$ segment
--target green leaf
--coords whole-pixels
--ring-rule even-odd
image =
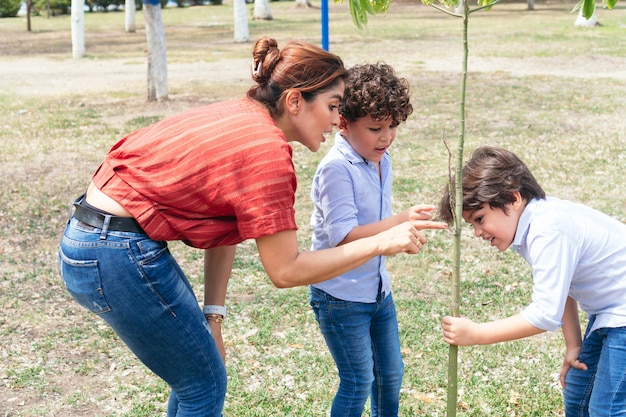
[[[437,0],[446,7],[451,7],[454,5],[455,8],[458,4],[460,0]],[[435,0],[421,0],[423,5],[433,5],[435,2]]]
[[[595,9],[595,0],[584,0],[583,7],[583,14],[586,19],[588,19],[592,16]]]
[[[371,1],[374,11],[377,13],[385,13],[388,9],[390,4],[390,0],[373,0]]]
[[[494,0],[477,0],[477,5],[480,6],[490,6],[483,10],[491,10],[491,9],[495,3],[496,4],[498,1]]]
[[[607,0],[606,3],[608,8],[612,10],[616,4],[618,0]]]
[[[576,4],[572,9],[571,12],[576,12],[582,7],[584,0],[579,0]]]
[[[363,0],[359,1],[361,2],[362,10],[366,13],[370,13],[368,14],[374,15],[375,13],[371,3],[370,0]]]
[[[362,12],[360,9],[360,0],[349,0],[349,5],[351,17],[353,22],[358,29],[362,29],[363,24],[367,24],[367,16],[363,16]]]
[[[349,0],[350,13],[354,24],[360,29],[368,23],[368,14],[374,15],[378,13],[383,13],[387,11],[391,0]],[[337,3],[339,0],[335,0]]]

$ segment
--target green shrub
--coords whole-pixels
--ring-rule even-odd
[[[70,9],[71,5],[71,0],[33,0],[33,12],[39,15],[47,13],[52,16],[67,14],[69,14]]]
[[[0,18],[9,17],[16,17],[19,10],[21,6],[22,0],[0,0]]]

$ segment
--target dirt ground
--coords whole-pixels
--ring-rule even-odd
[[[26,96],[89,94],[111,90],[124,90],[124,86],[135,86],[145,84],[147,68],[145,63],[123,59],[98,60],[76,59],[53,59],[42,57],[27,57],[25,58],[0,58],[0,90]],[[561,57],[516,59],[512,58],[487,58],[471,57],[470,70],[474,72],[507,72],[514,76],[547,75],[587,78],[609,77],[616,79],[626,79],[626,64],[622,58],[614,57],[589,55],[585,62],[578,59],[574,62]],[[249,64],[247,60],[237,59],[225,59],[211,63],[204,62],[192,63],[168,63],[168,79],[170,83],[180,82],[187,83],[202,79],[209,79],[219,82],[249,80]],[[451,52],[449,56],[435,57],[423,61],[423,69],[430,71],[448,72],[458,74],[459,68],[459,56]],[[101,71],[104,66],[108,71]]]
[[[0,45],[0,95],[52,97],[90,95],[107,92],[140,92],[145,89],[147,67],[145,57],[105,59],[72,59],[70,51],[63,57],[35,53],[27,56],[13,55]],[[515,77],[548,75],[577,78],[600,78],[626,80],[626,62],[624,58],[590,53],[573,59],[561,56],[553,57],[530,57],[522,59],[501,57],[471,57],[468,70],[473,73],[507,73]],[[250,63],[248,59],[223,58],[214,62],[168,62],[168,82],[170,86],[184,86],[179,91],[189,91],[194,82],[210,80],[215,83],[250,85]],[[426,53],[410,58],[419,64],[422,70],[459,75],[460,61],[457,48]],[[46,401],[42,399],[18,397],[12,394],[11,398],[0,398],[0,417],[13,415],[10,410],[3,414],[2,402],[8,401],[9,410]],[[73,416],[92,416],[93,409],[83,412],[75,408]],[[145,109],[143,100],[135,100],[137,113]],[[188,103],[174,101],[170,110],[174,111]],[[402,73],[402,62],[395,67]],[[134,374],[141,374],[141,370],[131,369]],[[114,385],[117,381],[109,380],[108,385]],[[77,385],[80,381],[72,380],[72,384]],[[0,368],[0,378],[4,371]],[[112,410],[100,410],[107,413]],[[245,48],[252,48],[251,43]]]

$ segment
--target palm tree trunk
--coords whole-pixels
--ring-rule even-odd
[[[233,0],[234,26],[234,42],[241,43],[248,42],[250,38],[248,24],[247,9],[246,5],[245,0]]]
[[[168,96],[167,73],[167,64],[165,38],[164,30],[161,13],[161,6],[159,1],[157,0],[156,4],[143,3],[148,53],[148,69],[147,73],[148,83],[148,101],[158,101],[167,100]]]
[[[135,0],[125,0],[124,10],[125,18],[125,31],[128,33],[133,33],[136,31],[135,20],[135,8],[136,10]]]
[[[81,58],[85,56],[85,45],[84,22],[84,1],[80,0],[71,0],[71,27],[72,49],[73,58]]]

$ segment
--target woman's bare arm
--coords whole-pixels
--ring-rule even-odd
[[[283,231],[276,234],[256,239],[258,250],[264,267],[270,279],[277,288],[285,288],[311,284],[324,281],[346,272],[364,263],[373,257],[381,255],[390,256],[402,252],[412,254],[418,253],[425,242],[423,237],[412,223],[406,222],[381,233],[333,248],[316,251],[299,252],[296,230]]]

